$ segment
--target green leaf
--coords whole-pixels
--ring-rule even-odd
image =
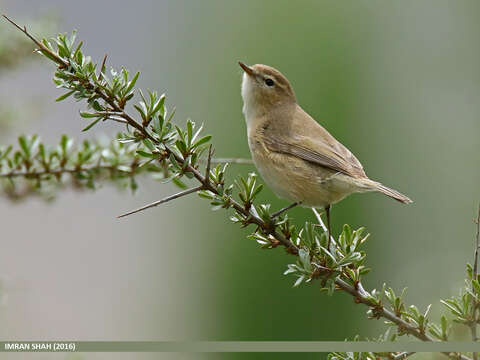
[[[451,300],[445,300],[447,301],[441,300],[440,301],[441,303],[448,308],[449,308],[452,313],[457,316],[462,317],[463,315],[460,308],[457,303]]]
[[[56,63],[58,59],[53,55],[49,52],[41,49],[39,51],[42,55],[46,57],[52,61]]]
[[[143,157],[150,158],[155,158],[158,157],[154,154],[150,153],[140,150],[136,150],[136,153]]]
[[[95,100],[91,102],[91,106],[94,110],[99,111],[103,111],[105,110],[100,104],[97,100]]]
[[[43,45],[50,50],[54,51],[53,50],[53,48],[51,44],[47,39],[43,38],[42,41]]]
[[[185,134],[183,130],[179,127],[176,125],[175,124],[176,131],[178,135],[183,142],[185,142]]]
[[[83,41],[79,42],[79,43],[76,48],[73,55],[73,58],[76,58],[77,56],[77,55],[81,54],[80,51],[81,48],[83,44]]]
[[[54,101],[59,102],[63,100],[64,100],[70,96],[75,92],[75,90],[71,90],[73,91],[70,91],[60,96]]]
[[[200,139],[196,142],[195,143],[192,147],[192,149],[199,147],[199,146],[208,142],[209,142],[212,137],[211,135],[208,135]]]
[[[140,72],[137,72],[132,79],[128,84],[126,89],[125,90],[125,94],[127,94],[132,90],[136,83],[140,74]]]
[[[260,184],[253,192],[251,198],[253,200],[255,199],[257,195],[261,192],[263,188],[263,184]]]
[[[142,91],[140,90],[142,89],[138,89],[138,93],[139,93],[141,98],[142,98],[144,104],[148,103],[147,102],[144,96]]]
[[[196,139],[201,132],[203,128],[204,125],[203,122],[194,134],[192,138],[192,143],[195,142]]]
[[[191,143],[193,135],[193,128],[194,124],[189,118],[187,121],[187,144],[190,145],[191,145]]]
[[[164,107],[165,98],[165,94],[162,94],[159,100],[153,105],[152,114],[156,114],[158,111],[162,110],[163,105]],[[162,112],[164,111],[160,111],[161,115],[163,115]]]
[[[443,340],[442,334],[439,327],[435,324],[430,324],[429,331],[430,333],[438,339],[441,340]]]
[[[28,144],[27,138],[23,135],[21,136],[19,136],[18,141],[21,148],[24,153],[27,157],[30,157],[30,148]]]
[[[150,139],[143,139],[143,143],[150,151],[154,151],[155,150],[155,146],[153,144]]]
[[[472,280],[472,284],[473,288],[475,294],[478,295],[480,294],[480,282],[479,284],[478,280]]]
[[[172,183],[173,183],[178,187],[181,189],[186,189],[187,187],[187,185],[177,177],[173,177],[172,179]]]
[[[135,104],[133,105],[134,107],[139,113],[142,118],[142,120],[146,120],[147,116],[147,115],[143,108],[139,107],[139,106]]]
[[[334,264],[336,264],[337,263],[336,258],[324,247],[322,246],[320,247],[322,251],[323,252],[330,257]]]
[[[294,287],[298,287],[305,279],[305,275],[300,275],[302,276],[299,276],[297,280],[295,282],[293,286]]]
[[[178,139],[175,143],[177,148],[182,154],[183,155],[187,153],[187,149],[185,144],[182,140]]]
[[[443,314],[441,317],[441,323],[442,335],[445,340],[447,339],[447,334],[448,326],[446,317]]]
[[[215,198],[215,194],[212,192],[208,190],[201,190],[196,193],[200,196],[200,197],[205,198],[210,200],[214,198]]]
[[[90,129],[100,121],[103,118],[99,117],[97,119],[92,122],[86,127],[83,130],[82,128],[82,132],[88,131]]]
[[[172,112],[167,119],[167,122],[170,122],[175,114],[176,112],[176,107],[174,107],[172,111]]]
[[[134,192],[137,190],[138,186],[138,184],[136,182],[134,177],[131,177],[130,186],[130,187],[133,193]]]
[[[99,116],[98,114],[86,112],[80,112],[80,116],[83,118],[94,118]]]
[[[309,271],[311,270],[311,266],[309,253],[307,250],[301,249],[299,251],[299,259],[303,266],[305,270]]]

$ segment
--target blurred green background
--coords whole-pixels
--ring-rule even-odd
[[[480,3],[476,1],[249,1],[134,1],[98,2],[1,0],[2,11],[23,23],[54,16],[62,33],[77,28],[86,53],[99,60],[107,53],[110,65],[141,71],[140,87],[167,92],[168,103],[177,107],[176,121],[183,124],[187,117],[204,124],[207,132],[212,134],[218,157],[249,157],[240,93],[241,71],[236,61],[267,64],[276,67],[290,79],[301,106],[358,156],[369,176],[403,192],[415,201],[406,207],[378,194],[355,195],[333,207],[333,226],[337,234],[344,222],[356,227],[365,226],[372,235],[368,245],[368,264],[374,271],[364,279],[368,288],[380,288],[384,282],[398,290],[408,285],[407,301],[424,309],[431,302],[434,319],[441,313],[439,299],[455,295],[463,283],[465,263],[472,260],[474,230],[473,219],[480,197]],[[159,198],[175,190],[145,179],[135,197],[106,186],[95,193],[62,192],[52,205],[34,199],[18,204],[0,201],[1,229],[0,275],[6,296],[0,308],[0,338],[17,339],[141,340],[341,340],[358,335],[374,337],[384,330],[382,322],[366,319],[364,306],[355,305],[350,297],[340,293],[328,298],[314,285],[291,289],[293,278],[281,275],[292,259],[281,250],[263,251],[245,237],[252,231],[229,223],[226,212],[210,212],[207,202],[191,197],[119,222],[113,218],[122,211]],[[77,114],[82,105],[69,101],[58,104],[53,101],[60,94],[51,83],[53,66],[45,61],[26,61],[20,68],[0,70],[0,117],[0,142],[13,143],[17,134],[38,132],[45,141],[55,142],[63,132],[80,139],[93,134],[79,134],[85,124]],[[287,359],[293,354],[144,355],[140,358]],[[290,211],[298,224],[314,219],[310,210],[296,209]],[[267,189],[261,200],[279,208],[287,205]],[[255,170],[250,166],[231,165],[231,177]],[[3,21],[0,34],[7,37],[16,31]],[[325,358],[324,354],[296,354],[294,358],[311,359]],[[85,354],[84,359],[109,358],[107,354]],[[104,126],[105,135],[115,134],[116,126]],[[111,358],[132,358],[127,354],[114,354]],[[48,353],[37,358],[52,358]]]

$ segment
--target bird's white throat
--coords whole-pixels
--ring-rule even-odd
[[[255,85],[253,80],[244,72],[242,82],[241,93],[243,101],[243,106],[242,111],[245,117],[247,125],[247,130],[251,127],[254,120],[257,116],[257,105],[255,99],[254,93],[255,91],[254,87]]]

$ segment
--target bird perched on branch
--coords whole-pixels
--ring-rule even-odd
[[[330,244],[330,207],[352,193],[380,192],[402,203],[407,204],[412,202],[408,197],[395,190],[368,178],[358,159],[298,105],[292,86],[284,75],[272,67],[260,64],[249,66],[238,62],[244,71],[241,92],[244,104],[243,111],[247,124],[248,142],[254,163],[265,181],[279,197],[292,201],[294,203],[273,215],[277,215],[297,205],[308,207],[325,209],[327,217],[328,237],[328,248]]]

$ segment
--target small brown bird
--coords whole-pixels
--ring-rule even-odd
[[[330,241],[330,206],[340,201],[350,194],[375,191],[380,192],[400,202],[407,204],[412,202],[408,197],[396,191],[368,178],[361,164],[356,157],[298,105],[294,91],[286,77],[277,70],[269,66],[259,64],[251,66],[238,62],[244,71],[241,92],[244,104],[243,111],[247,125],[249,147],[255,164],[265,181],[279,197],[292,201],[294,203],[275,214],[275,216],[297,205],[308,207],[325,209],[327,216],[327,223]]]

